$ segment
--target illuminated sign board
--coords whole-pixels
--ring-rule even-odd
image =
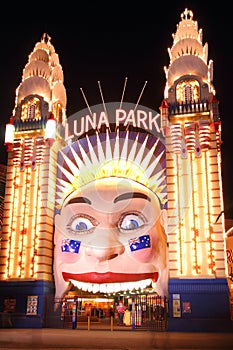
[[[155,135],[159,134],[162,138],[161,129],[160,117],[159,113],[148,108],[140,105],[136,107],[133,103],[123,103],[120,109],[119,107],[119,103],[112,102],[105,105],[101,104],[93,106],[91,110],[87,109],[87,108],[80,111],[69,117],[65,127],[65,140],[68,142],[78,138],[91,129],[98,130],[103,127],[109,128],[112,124],[118,127],[121,125],[125,127],[130,126],[136,127],[150,132]]]

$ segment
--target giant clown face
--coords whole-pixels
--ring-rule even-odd
[[[167,267],[166,211],[162,204],[166,191],[164,168],[164,148],[159,139],[143,134],[135,133],[115,134],[117,133],[84,138],[61,151],[58,161],[57,190],[57,206],[58,210],[55,216],[54,255],[54,272],[56,292],[55,298],[62,298],[67,290],[73,285],[84,291],[108,293],[143,288],[151,285],[158,294],[167,295],[168,278]]]
[[[164,227],[166,220],[166,210],[161,210],[159,198],[145,187],[129,179],[111,178],[107,179],[101,179],[88,184],[77,190],[66,198],[60,214],[55,216],[55,268],[56,296],[61,298],[71,283],[84,290],[95,292],[116,292],[121,290],[145,287],[151,284],[156,284],[156,291],[165,295],[167,286],[166,237]]]

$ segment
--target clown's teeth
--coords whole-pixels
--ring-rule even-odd
[[[88,292],[92,292],[92,284],[88,284],[87,288],[89,288],[87,290]]]
[[[141,289],[145,288],[151,284],[151,279],[147,279],[145,280],[134,282],[115,283],[103,284],[94,284],[81,282],[74,280],[70,280],[71,283],[79,289],[90,292],[97,293],[99,292],[104,293],[112,293],[119,292],[125,290],[130,290],[137,289],[141,288]]]
[[[107,288],[106,284],[100,284],[99,287],[100,293],[106,293],[107,292]]]
[[[119,283],[112,283],[111,282],[110,287],[112,287],[113,291],[116,292],[120,291],[121,289],[121,284]]]
[[[99,292],[99,284],[92,284],[92,291],[95,293]],[[86,283],[81,283],[84,285],[82,289],[81,287],[81,289],[85,290],[85,287]]]

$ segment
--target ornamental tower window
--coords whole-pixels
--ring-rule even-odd
[[[199,84],[197,80],[183,80],[177,84],[176,91],[176,98],[178,103],[184,103],[186,104],[192,102],[197,102],[200,98],[200,88]]]
[[[21,119],[22,121],[26,121],[30,120],[32,121],[39,120],[41,116],[40,109],[40,101],[39,99],[34,97],[28,100],[23,104],[22,109]]]

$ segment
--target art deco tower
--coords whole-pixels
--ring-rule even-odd
[[[8,152],[7,174],[4,212],[2,232],[2,241],[0,263],[0,281],[2,294],[10,296],[16,296],[16,303],[24,308],[23,296],[27,294],[38,295],[39,314],[42,314],[43,300],[43,294],[52,291],[53,285],[53,273],[52,269],[53,253],[53,226],[55,191],[56,161],[56,154],[63,145],[62,132],[66,117],[66,92],[63,82],[63,74],[58,55],[55,50],[48,35],[44,34],[40,42],[36,44],[23,71],[22,80],[16,91],[15,106],[12,117],[6,128],[6,135],[5,142]]]
[[[213,60],[208,61],[208,46],[202,44],[202,29],[198,30],[198,24],[193,19],[192,11],[185,9],[181,16],[176,32],[173,36],[173,45],[169,50],[170,62],[169,66],[165,67],[166,83],[163,102],[160,108],[162,128],[166,140],[167,152],[167,174],[168,196],[169,269],[170,275],[169,287],[172,315],[176,321],[186,317],[195,318],[216,317],[216,310],[219,318],[224,318],[228,313],[228,296],[226,274],[226,258],[224,220],[224,216],[219,214],[223,212],[223,199],[221,169],[221,126],[218,105],[213,84]],[[219,306],[219,310],[213,307],[217,302]],[[172,318],[170,324],[172,328]]]

